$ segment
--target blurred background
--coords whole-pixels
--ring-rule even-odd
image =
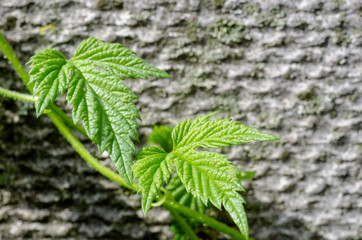
[[[91,36],[107,41],[121,43],[155,66],[168,72],[173,79],[126,80],[126,84],[140,97],[136,103],[142,117],[140,124],[141,144],[145,144],[153,125],[174,125],[185,118],[199,116],[218,110],[218,118],[231,118],[280,137],[280,141],[236,146],[223,149],[239,169],[258,172],[253,180],[244,183],[251,237],[255,239],[304,239],[353,240],[362,239],[362,63],[362,2],[358,0],[305,0],[295,1],[273,0],[106,0],[60,0],[56,1],[34,0],[0,0],[0,29],[13,47],[24,65],[33,54],[46,47],[53,47],[70,58],[81,41]],[[0,239],[171,239],[169,213],[159,208],[152,209],[146,219],[140,209],[140,196],[119,187],[91,169],[66,142],[45,115],[36,120],[34,108],[31,104],[10,100],[0,96]],[[25,87],[10,65],[0,53],[0,86],[26,93]],[[225,239],[228,237],[206,228],[201,228],[199,234],[204,239]],[[107,154],[100,155],[94,145],[83,139],[87,147],[105,164],[112,166]],[[211,210],[211,216],[233,225],[227,214]],[[56,103],[69,113],[63,96]]]

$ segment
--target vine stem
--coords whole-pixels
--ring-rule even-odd
[[[35,100],[33,96],[28,94],[18,93],[20,92],[13,91],[0,87],[0,95],[1,95],[12,98],[17,100],[21,100],[23,101],[35,103]]]
[[[15,54],[12,48],[6,39],[0,31],[0,49],[11,64],[14,68],[24,83],[30,93],[33,93],[33,85],[35,84],[28,84],[29,82],[29,76],[25,69],[23,67],[19,60]]]
[[[137,191],[138,187],[135,183],[133,186],[128,185],[121,176],[113,171],[109,168],[103,165],[91,154],[89,152],[79,140],[75,136],[68,127],[64,124],[62,120],[56,113],[51,112],[47,114],[54,124],[66,139],[68,142],[83,159],[88,163],[97,171],[109,179],[116,182],[121,185],[133,191]]]
[[[88,138],[88,136],[85,130],[81,125],[77,124],[75,124],[71,118],[65,113],[63,111],[53,104],[52,103],[49,107],[50,110],[58,115],[64,122],[87,138]],[[32,95],[20,93],[19,92],[6,89],[0,86],[0,95],[1,95],[12,98],[18,100],[29,102],[36,103],[36,101]]]
[[[167,208],[169,207],[165,206],[164,205],[165,209],[169,210],[171,214],[177,222],[181,227],[184,232],[188,235],[191,240],[199,240],[199,239],[189,225],[179,213],[172,208]]]
[[[54,104],[50,104],[52,105],[49,105],[49,109],[57,115],[62,118],[63,121],[71,127],[80,133],[88,139],[90,139],[89,138],[85,130],[81,125],[74,123],[74,122],[68,115],[55,105]]]
[[[170,208],[175,210],[185,216],[185,217],[192,218],[214,229],[224,233],[232,237],[237,240],[247,240],[236,230],[218,221],[199,212],[195,210],[193,210],[175,201],[168,199],[167,198],[163,205],[166,208]]]
[[[53,111],[46,113],[68,142],[83,159],[88,163],[97,171],[109,179],[133,191],[138,191],[138,186],[135,182],[132,187],[126,183],[121,176],[99,162],[84,146],[65,124],[65,122],[70,121],[64,119],[69,117],[53,104],[49,108]],[[214,219],[180,204],[167,198],[163,204],[163,206],[169,210],[173,210],[179,212],[184,216],[193,218],[198,221],[207,225],[236,239],[245,240],[239,232],[232,228]],[[1,32],[0,33],[0,49],[12,65],[26,86],[30,93],[33,93],[33,84],[29,84],[29,76],[23,67],[9,44]],[[12,97],[23,96],[21,95],[15,95],[11,93]],[[191,233],[188,233],[189,237],[192,238]],[[84,130],[84,129],[80,126]]]

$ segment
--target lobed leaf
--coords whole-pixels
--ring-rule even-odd
[[[245,202],[241,196],[237,191],[244,191],[238,178],[239,172],[231,162],[229,162],[226,156],[211,152],[199,151],[194,151],[185,147],[183,147],[173,152],[177,172],[187,191],[191,193],[195,197],[199,198],[206,206],[209,200],[214,206],[220,210],[223,205],[227,211],[228,211],[241,232],[246,238],[249,233],[246,214],[242,205]]]
[[[120,79],[129,78],[148,78],[148,76],[169,77],[167,73],[149,65],[142,59],[136,56],[135,53],[120,44],[108,43],[92,37],[84,41],[79,45],[75,55],[71,60],[67,61],[62,54],[53,49],[45,49],[34,56],[30,59],[30,82],[35,82],[34,95],[38,97],[37,106],[37,113],[39,117],[47,106],[66,90],[68,105],[73,105],[72,114],[75,123],[82,121],[87,134],[98,146],[101,152],[107,150],[117,170],[130,186],[134,180],[132,169],[132,156],[135,152],[134,144],[131,138],[138,141],[137,125],[136,118],[140,118],[136,106],[131,102],[138,97],[130,91]]]
[[[184,184],[187,191],[192,193],[194,197],[198,197],[206,206],[209,199],[213,205],[219,209],[221,209],[223,190],[231,190],[244,191],[237,177],[238,171],[232,163],[228,161],[227,157],[214,152],[198,151],[198,152],[185,148],[181,148],[173,152],[174,156],[177,173]]]

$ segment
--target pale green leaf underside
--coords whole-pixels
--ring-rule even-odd
[[[206,207],[199,198],[195,198],[192,194],[187,191],[181,180],[177,174],[172,176],[171,181],[167,184],[166,188],[172,195],[175,200],[181,204],[192,209],[205,214]],[[187,235],[182,227],[178,223],[178,222],[174,220],[173,216],[171,214],[171,229],[174,233],[174,239],[182,239],[187,240]],[[192,219],[184,219],[187,221],[191,228],[195,230],[200,224]]]
[[[116,168],[128,184],[132,185],[134,179],[132,172],[132,156],[135,152],[135,148],[131,138],[138,140],[137,125],[135,118],[140,118],[137,110],[132,101],[138,98],[120,79],[129,78],[147,78],[148,76],[169,77],[167,73],[149,65],[142,59],[138,57],[130,50],[119,44],[106,43],[95,38],[89,38],[80,44],[75,55],[71,60],[67,61],[62,54],[53,49],[44,49],[30,59],[30,81],[35,82],[34,95],[38,97],[37,104],[37,114],[40,115],[50,103],[54,102],[58,95],[67,90],[67,96],[68,104],[73,106],[72,113],[73,119],[76,124],[81,120],[89,137],[96,142],[101,152],[107,150]]]
[[[199,198],[195,198],[192,194],[187,191],[179,176],[177,174],[173,175],[170,181],[166,186],[166,190],[170,191],[175,200],[181,204],[199,212],[204,213],[206,209],[206,207],[203,202]]]

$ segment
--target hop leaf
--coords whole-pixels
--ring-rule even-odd
[[[30,82],[35,82],[34,95],[38,97],[37,106],[37,115],[40,116],[47,106],[55,100],[57,96],[67,90],[67,96],[68,104],[73,106],[72,114],[75,124],[81,120],[89,137],[96,142],[101,152],[107,150],[116,168],[128,184],[132,185],[134,179],[132,172],[132,156],[135,152],[135,148],[131,138],[138,140],[137,123],[135,119],[140,117],[136,108],[132,101],[138,98],[125,85],[120,79],[131,78],[142,78],[147,79],[148,76],[163,77],[170,77],[167,73],[149,65],[142,59],[138,57],[130,50],[119,44],[106,43],[95,38],[89,38],[80,44],[75,55],[71,60],[67,61],[62,54],[53,49],[45,49],[34,56],[30,59]]]
[[[251,177],[253,173],[244,174],[240,171],[223,155],[217,153],[204,151],[195,151],[196,148],[211,148],[227,146],[254,141],[269,141],[278,139],[275,136],[265,133],[259,131],[246,125],[228,119],[222,120],[216,120],[208,121],[213,114],[205,116],[194,119],[188,119],[182,122],[178,123],[172,132],[172,143],[173,148],[170,153],[163,152],[162,159],[152,161],[154,169],[148,171],[151,175],[143,175],[150,166],[150,162],[149,158],[145,152],[141,150],[140,156],[133,169],[137,177],[140,177],[140,185],[142,193],[147,195],[147,206],[151,206],[149,202],[153,200],[157,194],[156,190],[160,188],[163,182],[167,182],[173,163],[176,167],[176,172],[188,193],[191,193],[195,199],[200,199],[205,206],[210,202],[216,207],[221,210],[222,206],[228,211],[243,235],[247,239],[249,232],[246,216],[243,205],[245,202],[238,191],[243,191],[240,181]],[[167,162],[167,174],[162,174],[162,180],[156,168],[167,159],[171,159]],[[157,179],[157,186],[152,193],[148,190],[150,183],[146,183],[146,179],[152,176],[153,180]],[[163,140],[153,141],[161,145],[164,144],[164,139],[167,138],[167,134],[161,135]]]

